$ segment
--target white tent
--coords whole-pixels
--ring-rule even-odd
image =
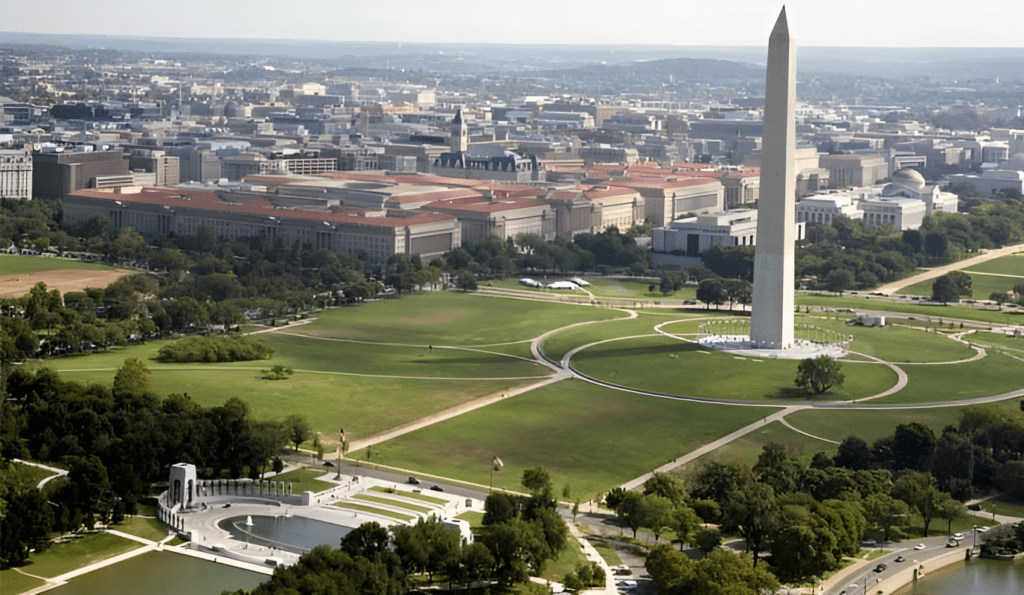
[[[557,281],[547,285],[546,287],[552,289],[558,289],[573,290],[580,289],[578,285],[572,282],[568,281]]]

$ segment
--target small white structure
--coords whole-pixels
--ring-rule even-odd
[[[563,290],[575,290],[579,289],[579,286],[572,282],[568,281],[557,281],[549,284],[546,287],[550,289]]]
[[[518,280],[520,284],[530,287],[537,288],[543,287],[543,284],[537,281],[530,278],[522,278]]]
[[[198,495],[196,491],[197,481],[196,469],[194,465],[185,463],[179,463],[173,465],[170,470],[169,477],[169,481],[168,504],[173,507],[176,504],[180,504],[184,507],[189,507]]]
[[[863,314],[859,314],[856,319],[858,324],[867,327],[884,327],[886,323],[885,316],[880,316]]]
[[[591,285],[590,283],[581,278],[577,277],[571,277],[569,280],[577,285],[581,287],[583,287]]]

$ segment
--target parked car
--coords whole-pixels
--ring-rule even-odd
[[[323,464],[323,466],[328,467],[336,467],[336,465],[334,462],[330,461],[324,461]]]
[[[870,540],[865,540],[861,542],[861,547],[864,548],[873,548],[878,546],[877,542],[873,539],[868,539]]]
[[[954,539],[958,541],[964,539],[964,534],[959,532],[954,534],[953,533],[952,539]]]

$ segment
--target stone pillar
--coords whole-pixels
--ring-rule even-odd
[[[796,49],[789,31],[784,7],[769,38],[763,131],[760,195],[755,256],[750,340],[761,348],[784,349],[792,346],[794,334],[795,228],[795,153]]]

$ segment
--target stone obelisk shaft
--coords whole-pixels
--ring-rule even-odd
[[[795,44],[789,33],[784,7],[769,38],[763,130],[760,190],[752,304],[751,341],[763,348],[785,349],[792,344],[794,331],[795,173],[795,143],[796,55]]]

